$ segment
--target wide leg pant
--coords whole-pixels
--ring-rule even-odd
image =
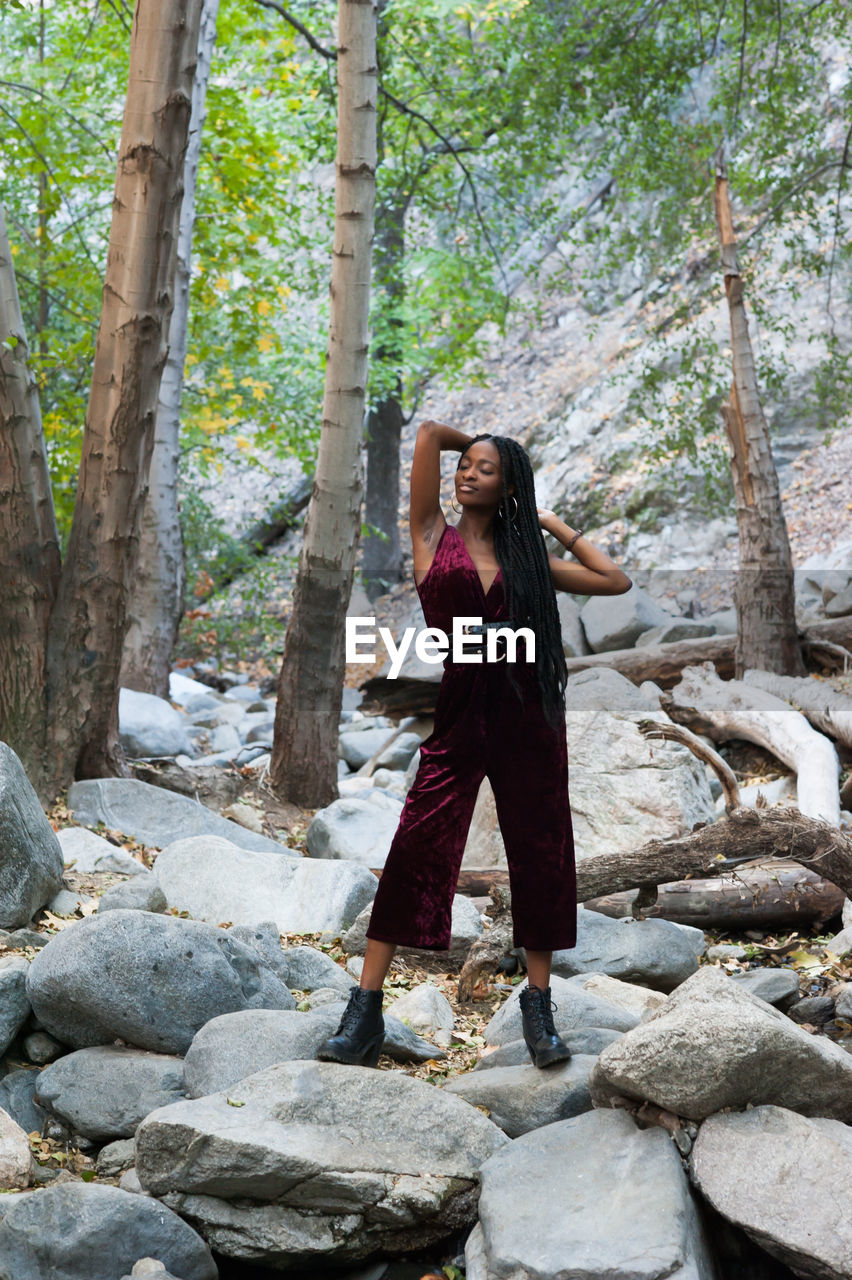
[[[565,728],[553,729],[544,718],[534,672],[515,663],[514,671],[524,691],[523,707],[508,682],[506,663],[446,666],[436,705],[434,732],[421,745],[420,767],[406,800],[382,875],[367,932],[369,938],[425,949],[444,950],[450,947],[452,901],[479,786],[487,774],[493,790],[509,868],[515,945],[536,950],[558,950],[576,945],[576,884]]]

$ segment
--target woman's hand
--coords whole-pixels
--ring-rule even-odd
[[[537,507],[537,513],[539,518],[540,526],[546,530],[549,522],[558,519],[554,512],[550,510]]]

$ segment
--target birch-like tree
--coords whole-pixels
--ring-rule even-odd
[[[118,741],[118,678],[162,373],[173,300],[175,252],[202,0],[137,0],[131,36],[130,71],[118,163],[101,314],[72,527],[66,557],[59,575],[45,575],[44,564],[57,556],[54,523],[46,514],[46,468],[37,414],[17,415],[13,381],[24,376],[14,362],[0,370],[0,435],[14,482],[0,493],[0,572],[5,580],[19,575],[0,632],[0,669],[32,672],[33,681],[24,698],[21,679],[0,682],[0,736],[18,752],[42,795],[49,797],[75,777],[95,777],[128,771]],[[43,599],[36,626],[23,617],[27,599]],[[0,343],[15,337],[4,314]]]
[[[169,351],[160,387],[147,496],[143,511],[139,552],[129,608],[129,624],[125,642],[121,676],[121,685],[168,698],[171,658],[183,612],[186,576],[178,496],[179,443],[184,370],[187,351],[192,244],[196,213],[196,190],[210,68],[215,43],[219,0],[203,0],[183,183],[183,191],[175,273],[174,305],[169,328]]]
[[[279,681],[271,770],[275,788],[294,803],[310,807],[323,806],[337,797],[337,737],[345,661],[344,634],[361,521],[362,474],[361,449],[367,378],[371,255],[374,227],[376,151],[376,5],[370,0],[340,0],[337,62],[338,109],[334,235],[330,287],[330,322],[320,444],[312,498],[309,505]]]

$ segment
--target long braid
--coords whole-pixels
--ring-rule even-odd
[[[542,696],[542,706],[548,723],[555,728],[564,721],[567,673],[559,616],[547,553],[537,511],[533,473],[527,452],[513,438],[487,434],[476,435],[470,443],[489,439],[499,451],[502,466],[503,498],[493,526],[495,555],[502,572],[509,616],[520,626],[531,626],[536,636],[536,672]],[[509,665],[508,673],[511,684],[523,701],[523,696]],[[512,518],[513,498],[517,500],[517,513]],[[515,487],[511,498],[508,492],[510,485]]]

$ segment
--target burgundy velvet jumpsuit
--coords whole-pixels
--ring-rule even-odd
[[[576,945],[576,882],[565,725],[554,730],[545,719],[534,665],[524,662],[522,641],[512,671],[525,696],[523,707],[507,678],[508,662],[454,663],[448,654],[438,694],[432,734],[422,743],[418,772],[408,794],[376,893],[366,937],[416,948],[444,950],[450,947],[452,902],[478,790],[486,774],[492,787],[510,874],[514,945],[536,950],[559,950]],[[500,570],[487,594],[460,533],[449,523],[441,535],[431,567],[417,589],[428,626],[441,628],[451,639],[453,616],[481,617],[485,621],[508,619]]]

